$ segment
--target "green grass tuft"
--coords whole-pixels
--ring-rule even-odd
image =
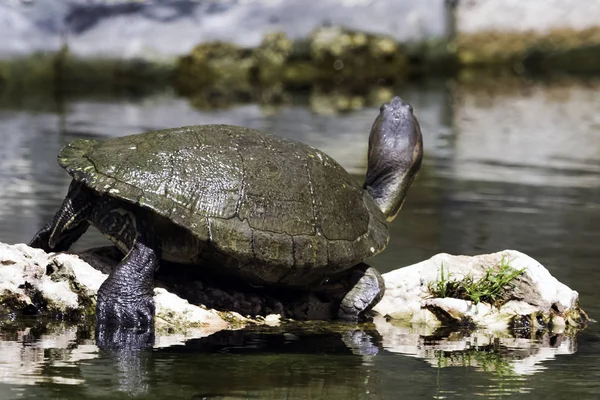
[[[523,273],[524,269],[517,270],[510,266],[510,261],[503,256],[498,264],[486,270],[484,276],[476,280],[470,274],[459,280],[453,279],[450,272],[444,271],[443,264],[441,268],[440,279],[434,282],[428,283],[428,289],[432,296],[436,298],[443,298],[448,297],[469,300],[476,304],[483,302],[499,307],[507,300],[507,293],[514,288],[514,280]]]

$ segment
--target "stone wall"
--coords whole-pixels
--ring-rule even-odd
[[[457,58],[461,64],[473,66],[481,65],[510,64],[516,72],[524,70],[546,72],[550,70],[565,70],[573,72],[600,72],[600,0],[465,0],[461,0],[455,12]]]
[[[280,86],[295,90],[316,84],[352,86],[353,91],[375,84],[397,84],[415,76],[430,75],[452,76],[458,71],[498,69],[511,74],[568,72],[596,73],[600,71],[600,0],[322,0],[308,2],[304,0],[1,0],[0,10],[0,86],[52,90],[62,86],[92,92],[109,88],[144,91],[174,83],[183,94],[205,90],[209,85],[219,96],[223,93],[245,96],[256,91],[256,86],[269,86],[275,99],[281,98]]]
[[[0,57],[4,58],[19,55],[27,55],[37,51],[58,51],[64,43],[74,55],[86,57],[169,59],[188,53],[198,44],[215,41],[223,41],[243,47],[257,47],[266,33],[283,32],[293,40],[303,38],[318,27],[325,25],[343,26],[352,30],[388,35],[401,42],[419,41],[446,36],[448,31],[447,14],[444,0],[322,0],[308,2],[304,0],[99,0],[92,1],[82,0],[47,1],[37,0],[3,0],[0,5]]]
[[[600,23],[600,1],[595,0],[466,0],[461,0],[456,10],[456,24],[457,32],[461,34],[473,34],[487,31],[506,32],[526,32],[549,33],[557,29],[565,29],[582,30],[587,28],[598,27]]]

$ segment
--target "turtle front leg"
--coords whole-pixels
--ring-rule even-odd
[[[93,204],[93,200],[89,194],[89,190],[79,183],[72,181],[67,194],[60,208],[57,212],[52,220],[36,233],[28,245],[35,248],[40,248],[47,252],[58,252],[68,250],[73,243],[88,229],[89,225],[88,219],[90,215]]]
[[[362,320],[371,309],[382,299],[385,292],[385,282],[381,275],[376,269],[365,264],[359,264],[352,272],[349,278],[350,282],[353,286],[345,295],[342,300],[338,312],[338,318],[342,320],[353,321],[357,321]]]

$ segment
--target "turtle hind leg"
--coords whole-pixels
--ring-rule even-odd
[[[122,260],[114,269],[101,286],[98,292],[96,310],[97,332],[109,332],[116,327],[123,328],[132,328],[145,330],[152,329],[155,308],[153,298],[154,274],[159,266],[160,252],[156,248],[153,232],[147,232],[143,219],[138,218],[136,213],[120,206],[119,202],[113,203],[109,202],[97,213],[92,218],[94,225],[104,234],[110,237],[126,254]]]
[[[52,220],[36,233],[30,242],[29,246],[42,249],[47,252],[56,252],[68,250],[73,243],[88,229],[89,225],[88,219],[90,216],[93,203],[93,199],[88,189],[78,182],[72,181],[68,193],[59,209]]]
[[[159,264],[158,257],[152,248],[139,238],[134,243],[129,252],[99,288],[96,309],[97,332],[105,332],[115,328],[127,328],[152,329],[155,308],[153,294],[154,273]]]
[[[346,293],[342,299],[338,312],[338,318],[342,320],[351,321],[359,321],[365,319],[369,311],[382,299],[385,292],[385,283],[380,273],[374,268],[362,263],[354,268],[349,278],[352,285],[351,289]]]

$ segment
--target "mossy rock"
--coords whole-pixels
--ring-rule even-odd
[[[321,71],[361,80],[372,78],[396,78],[406,73],[408,69],[408,60],[400,45],[393,38],[385,36],[353,31],[339,27],[323,27],[314,31],[309,37],[310,56],[312,61]]]
[[[408,57],[399,44],[391,37],[352,31],[338,27],[324,27],[316,30],[305,40],[292,42],[285,33],[276,32],[265,35],[261,45],[255,49],[246,49],[235,45],[219,42],[202,44],[196,47],[190,55],[180,58],[175,73],[176,85],[182,94],[191,94],[209,90],[219,92],[232,91],[250,93],[254,91],[253,86],[269,86],[279,83],[286,87],[307,87],[319,82],[340,83],[345,80],[358,85],[372,84],[382,79],[395,81],[403,78],[408,71]]]
[[[193,93],[210,86],[230,86],[237,87],[249,85],[250,73],[255,64],[251,50],[241,48],[232,44],[217,42],[197,45],[190,55],[181,58],[176,66],[175,77],[176,86],[184,94]]]
[[[283,68],[292,52],[293,44],[285,33],[274,32],[266,35],[258,48],[254,50],[253,55],[255,63],[256,73],[257,80],[263,84],[267,84],[276,80],[280,81],[281,79]]]

